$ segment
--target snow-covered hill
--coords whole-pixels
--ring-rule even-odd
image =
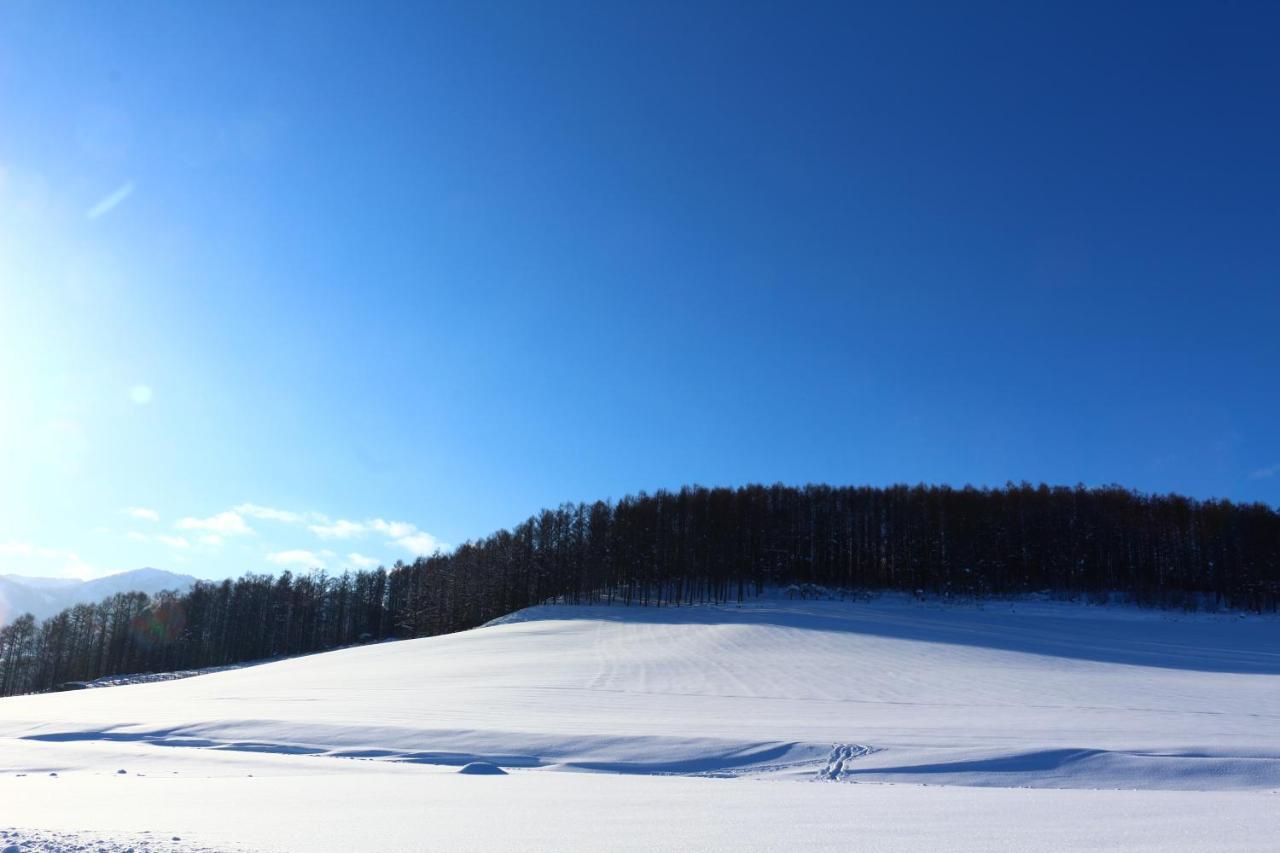
[[[793,602],[776,599],[722,608],[541,607],[456,635],[361,647],[175,681],[0,700],[0,804],[0,825],[121,833],[151,829],[144,814],[164,814],[165,831],[226,848],[239,839],[250,849],[486,849],[501,842],[491,827],[457,822],[482,804],[524,825],[515,849],[773,849],[774,843],[838,849],[853,837],[870,850],[1067,849],[1098,843],[1134,849],[1252,849],[1253,833],[1280,830],[1280,620],[1195,616],[1031,602],[945,607],[886,597],[872,602]],[[304,808],[308,798],[337,810],[283,833],[273,816]],[[475,759],[504,766],[507,777],[463,778],[449,772]],[[377,843],[360,843],[338,816],[379,821]],[[187,799],[234,808],[235,822],[213,823]],[[584,819],[618,832],[597,837],[555,827]],[[59,790],[89,808],[58,812]],[[424,817],[424,801],[454,817]],[[1065,819],[1075,809],[1092,815],[1087,823]]]
[[[142,568],[87,581],[65,578],[45,578],[14,575],[0,575],[0,624],[25,613],[31,613],[38,619],[46,618],[78,603],[95,603],[116,593],[140,591],[150,595],[165,590],[186,590],[196,581],[194,577],[152,568]]]

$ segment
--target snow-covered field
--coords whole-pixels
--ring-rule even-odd
[[[38,849],[181,850],[770,850],[797,847],[878,851],[991,850],[1269,850],[1280,825],[1280,620],[1224,616],[1190,616],[1040,602],[944,606],[888,597],[868,602],[768,600],[718,608],[537,607],[473,632],[368,646],[172,681],[0,700],[0,832],[0,844]],[[455,770],[474,759],[501,765],[506,776],[463,776]]]

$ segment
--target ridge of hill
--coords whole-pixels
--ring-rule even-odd
[[[0,625],[26,613],[30,613],[38,620],[50,617],[69,607],[82,603],[95,603],[116,593],[129,592],[143,592],[152,595],[163,590],[185,591],[196,582],[196,578],[155,568],[147,567],[88,580],[65,578],[46,578],[9,574],[0,575]]]

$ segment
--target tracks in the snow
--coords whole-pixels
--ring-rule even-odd
[[[838,781],[845,777],[846,766],[849,762],[877,751],[874,747],[857,744],[835,744],[828,758],[827,763],[817,772],[817,779],[825,781]]]

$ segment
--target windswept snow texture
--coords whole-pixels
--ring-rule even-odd
[[[63,832],[6,830],[0,827],[0,853],[61,853],[66,850],[87,853],[157,853],[161,851],[183,851],[187,853],[219,853],[216,849],[193,843],[184,843],[181,836],[156,836],[146,831],[139,833],[118,833],[111,839],[92,837],[81,833]]]
[[[888,597],[867,603],[764,600],[739,606],[677,608],[535,607],[483,628],[449,636],[361,647],[174,681],[0,700],[0,824],[66,830],[151,828],[113,820],[72,824],[37,805],[55,786],[80,792],[80,799],[151,797],[245,797],[247,813],[287,806],[304,776],[351,787],[350,808],[419,808],[408,791],[429,791],[440,803],[484,800],[497,810],[528,800],[531,814],[555,819],[543,800],[618,795],[617,809],[662,814],[685,795],[705,798],[701,819],[726,822],[725,849],[770,849],[747,837],[741,810],[795,826],[778,843],[801,839],[834,849],[866,820],[865,807],[912,822],[936,811],[937,827],[864,840],[869,850],[968,849],[929,833],[960,828],[974,813],[1026,801],[1025,813],[1011,811],[971,849],[1072,849],[1071,844],[1115,843],[1115,835],[1065,834],[1048,816],[1061,807],[1144,815],[1122,847],[1162,849],[1247,849],[1254,832],[1280,828],[1280,621],[1266,618],[1195,616],[1038,602],[943,606]],[[301,849],[264,828],[248,840],[175,809],[173,820],[204,827],[201,843],[247,841],[249,849]],[[464,779],[455,771],[479,761],[506,769],[506,778]],[[419,849],[428,837],[406,831],[378,849]],[[558,770],[609,776],[583,788]],[[1059,791],[971,794],[974,788],[1039,788]],[[472,849],[453,836],[435,838],[436,847]],[[327,832],[315,843],[336,845],[341,833]],[[674,842],[638,832],[655,847]]]

